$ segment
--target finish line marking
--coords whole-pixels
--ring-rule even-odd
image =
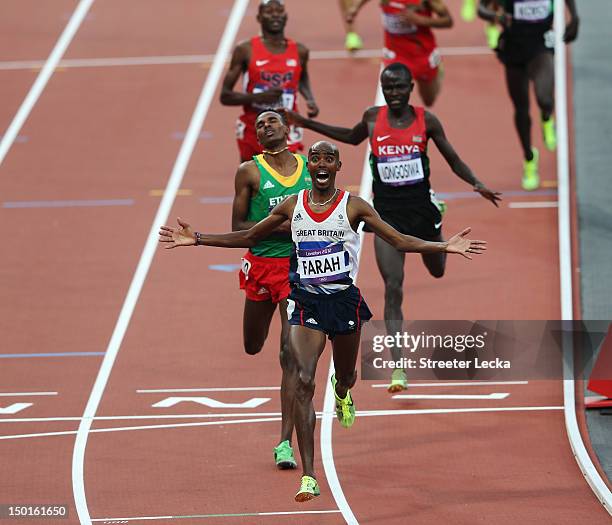
[[[469,381],[465,382],[453,382],[425,383],[407,384],[408,388],[433,387],[469,386],[481,386],[504,385],[523,385],[528,384],[528,381]],[[371,388],[388,388],[391,384],[372,384]]]
[[[303,515],[326,514],[340,513],[340,510],[314,510],[310,511],[289,511],[267,512],[236,513],[216,514],[177,515],[157,516],[123,517],[99,518],[92,518],[91,522],[111,522],[128,521],[151,520],[174,519],[194,519],[198,518],[202,519],[211,518],[236,517],[269,516],[292,515]]]
[[[448,414],[477,413],[502,412],[543,411],[563,410],[564,406],[537,406],[533,407],[500,407],[478,408],[456,408],[401,410],[383,410],[357,411],[356,415],[360,417],[413,415]],[[254,418],[255,414],[246,419],[228,420],[205,422],[184,423],[123,427],[115,427],[89,430],[90,433],[100,433],[139,430],[150,430],[174,428],[226,425],[248,423],[246,424],[281,421],[280,413],[275,413],[275,417]],[[5,440],[54,436],[75,435],[78,431],[61,431],[53,432],[12,435],[0,436],[0,440]],[[318,419],[335,415],[335,412],[319,413],[315,414]],[[0,422],[27,422],[27,420],[11,419],[9,420],[0,420]],[[131,419],[137,418],[142,416],[122,416]],[[85,418],[69,418],[77,421]],[[241,415],[235,413],[232,417],[240,417]],[[58,420],[67,420],[68,418],[54,418]],[[170,416],[176,418],[187,416]],[[40,418],[35,421],[39,421],[46,418]],[[94,419],[105,419],[100,417]]]
[[[474,395],[466,394],[398,394],[391,397],[394,399],[410,399],[415,400],[419,399],[450,400],[474,400],[478,399],[483,400],[499,400],[507,398],[510,394],[508,393],[493,393],[489,394],[472,394]]]

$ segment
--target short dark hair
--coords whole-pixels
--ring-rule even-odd
[[[270,112],[276,114],[280,119],[283,124],[287,126],[288,124],[285,114],[281,112],[277,109],[271,108],[266,108],[259,111],[256,116],[256,121],[258,120],[260,115]]]
[[[384,74],[388,72],[391,73],[397,73],[407,75],[411,82],[413,80],[413,76],[411,70],[404,64],[399,62],[395,62],[390,64],[384,68],[381,74],[381,79]]]

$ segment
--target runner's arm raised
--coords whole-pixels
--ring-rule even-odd
[[[298,44],[298,49],[302,70],[299,85],[299,91],[304,97],[307,105],[309,118],[315,118],[319,113],[319,109],[317,105],[310,85],[310,81],[308,71],[309,50],[301,44]]]
[[[457,253],[471,260],[470,254],[482,254],[486,249],[486,241],[466,239],[466,235],[471,231],[469,227],[445,242],[434,242],[426,241],[416,237],[402,234],[387,223],[383,221],[378,213],[371,205],[361,198],[351,196],[348,208],[349,216],[353,216],[350,223],[364,221],[370,230],[399,251],[406,252],[429,253]]]
[[[440,122],[433,114],[425,111],[425,116],[427,136],[432,139],[449,166],[456,175],[469,184],[473,186],[474,190],[498,207],[497,201],[501,201],[500,197],[501,193],[490,190],[480,181],[476,178],[469,167],[464,163],[448,140]]]
[[[177,217],[178,228],[167,226],[161,226],[159,233],[159,243],[165,243],[166,250],[182,246],[195,246],[200,245],[230,248],[249,248],[255,246],[258,242],[267,237],[278,227],[292,216],[296,201],[296,197],[292,196],[283,201],[273,209],[269,216],[248,229],[234,232],[219,234],[210,234],[195,232],[189,223]]]
[[[372,107],[365,112],[361,121],[352,128],[348,128],[333,126],[309,119],[290,111],[286,112],[290,122],[298,126],[306,128],[338,141],[349,144],[356,145],[369,137],[368,122]]]

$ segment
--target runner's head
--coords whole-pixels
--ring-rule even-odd
[[[257,19],[261,26],[263,33],[276,34],[283,34],[287,20],[287,15],[283,0],[261,0],[259,4]]]
[[[397,111],[402,110],[408,105],[410,96],[414,85],[412,74],[408,67],[403,64],[395,62],[384,68],[380,78],[381,86],[385,100],[390,109]]]
[[[277,150],[286,147],[289,129],[282,114],[273,110],[263,110],[257,117],[255,123],[255,130],[258,142],[266,149],[271,150]]]
[[[332,143],[327,141],[320,141],[313,144],[308,151],[308,161],[307,168],[311,176],[313,183],[313,188],[321,192],[323,192],[335,187],[335,182],[336,172],[340,170],[341,166],[339,151],[337,147]]]

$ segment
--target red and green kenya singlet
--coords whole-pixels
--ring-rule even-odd
[[[391,127],[388,117],[388,105],[379,108],[373,132],[370,141],[371,151],[370,162],[373,178],[373,192],[376,199],[412,201],[430,198],[430,187],[429,178],[430,174],[429,161],[427,154],[427,138],[424,108],[411,106],[415,113],[415,119],[409,127],[401,129]]]
[[[257,222],[267,217],[272,209],[286,197],[297,193],[303,189],[310,189],[312,185],[310,175],[306,167],[307,157],[298,154],[294,154],[297,161],[297,168],[291,176],[285,177],[280,174],[265,161],[263,154],[252,157],[260,172],[259,190],[251,199],[247,220]],[[256,256],[273,258],[282,257],[290,257],[292,245],[291,237],[287,236],[286,240],[271,238],[262,241],[249,250]]]

